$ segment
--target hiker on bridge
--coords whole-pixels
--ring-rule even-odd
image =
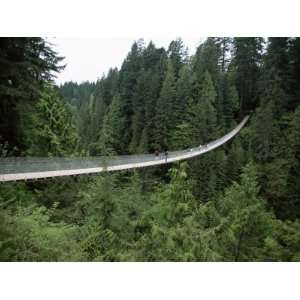
[[[167,162],[168,154],[168,150],[166,149],[164,153],[165,155],[165,162]]]
[[[155,159],[158,159],[159,157],[159,150],[155,150]]]

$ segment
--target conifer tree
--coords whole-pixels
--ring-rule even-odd
[[[119,153],[123,146],[120,144],[122,132],[124,128],[123,129],[123,124],[121,112],[120,98],[119,96],[115,96],[112,101],[111,105],[110,105],[108,113],[105,115],[101,132],[99,142],[99,151],[101,155],[110,155]]]
[[[59,97],[53,87],[49,86],[44,89],[41,95],[40,99],[31,115],[24,123],[24,128],[26,128],[27,144],[30,146],[27,152],[29,155],[44,156],[64,156],[76,153],[76,149],[78,141],[77,133],[75,127],[72,123],[71,114],[67,110],[65,105]],[[40,124],[37,128],[36,124]]]
[[[290,38],[289,41],[289,63],[291,71],[291,80],[290,78],[291,86],[291,91],[292,97],[291,97],[289,105],[288,104],[289,109],[293,109],[295,110],[299,104],[300,86],[299,88],[300,74],[300,38],[298,37],[296,38]]]
[[[230,52],[232,45],[232,38],[228,37],[222,37],[218,38],[215,38],[217,44],[219,45],[220,49],[220,54],[219,63],[221,72],[224,73],[227,71],[229,62],[230,62]]]
[[[155,123],[155,142],[158,149],[168,148],[170,143],[170,131],[172,128],[172,124],[174,124],[175,118],[174,114],[172,110],[172,104],[174,103],[176,96],[176,83],[175,79],[173,66],[171,60],[169,60],[168,65],[167,72],[161,89],[159,98],[157,102],[156,110]]]
[[[287,193],[289,200],[289,207],[287,215],[292,219],[299,218],[300,214],[299,205],[300,189],[299,185],[300,177],[300,135],[300,107],[299,105],[295,112],[291,121],[291,129],[288,138],[288,143],[291,148],[291,167],[288,178],[287,185],[288,188]]]
[[[8,142],[8,147],[14,148],[18,148],[19,154],[27,149],[27,145],[24,144],[26,137],[23,130],[22,123],[22,117],[30,114],[32,106],[38,101],[45,82],[50,83],[54,78],[56,73],[65,67],[59,64],[63,58],[59,56],[43,38],[35,37],[2,37],[0,41],[0,115],[2,116],[0,120],[0,135],[4,141]]]
[[[264,201],[258,196],[259,188],[257,181],[257,172],[254,164],[250,164],[245,167],[241,176],[240,183],[234,183],[231,187],[226,190],[224,197],[221,197],[216,204],[219,212],[223,219],[220,224],[221,228],[218,229],[218,232],[223,234],[217,234],[217,239],[219,239],[219,244],[225,260],[234,261],[268,260],[268,256],[265,258],[263,251],[266,238],[272,235],[272,228],[274,216],[266,210]]]
[[[194,136],[200,140],[197,141],[203,142],[207,142],[215,138],[216,138],[216,130],[217,132],[216,123],[217,119],[215,106],[216,104],[216,97],[217,95],[213,85],[212,79],[209,72],[207,70],[205,73],[203,82],[201,87],[200,98],[196,104],[195,110],[195,114],[198,114],[198,116],[195,116],[195,119],[193,123],[194,129],[197,134]]]
[[[131,141],[129,147],[129,151],[132,153],[136,153],[140,144],[141,136],[144,127],[145,113],[145,103],[147,96],[146,92],[147,90],[147,77],[146,73],[143,68],[140,72],[139,78],[137,80],[135,91],[132,102],[133,106],[133,112],[131,129],[132,133]]]
[[[203,79],[206,71],[210,73],[214,84],[217,86],[217,82],[219,77],[219,69],[220,71],[219,62],[221,51],[220,46],[216,39],[211,37],[206,39],[204,43],[200,44],[193,59],[193,67],[200,83]]]
[[[179,77],[177,81],[176,88],[176,98],[175,102],[173,106],[174,113],[176,114],[176,121],[178,124],[189,119],[188,115],[188,109],[189,101],[196,98],[196,76],[192,71],[190,65],[184,65],[179,72]]]
[[[167,51],[169,58],[172,62],[174,69],[175,78],[178,78],[179,72],[179,71],[184,64],[187,60],[187,50],[184,46],[183,41],[179,38],[177,39],[172,41],[169,46]]]
[[[120,97],[122,100],[120,103],[121,107],[121,111],[124,119],[124,127],[130,129],[125,131],[123,136],[121,138],[121,144],[125,146],[124,151],[128,152],[129,143],[130,143],[132,135],[132,131],[130,130],[132,127],[133,104],[133,100],[136,86],[140,73],[142,66],[142,52],[144,47],[142,39],[133,44],[131,50],[122,65],[119,75],[119,89]]]
[[[233,58],[231,67],[235,74],[235,81],[239,96],[240,102],[240,108],[241,112],[251,109],[255,108],[258,102],[258,84],[260,77],[260,66],[262,62],[262,58],[263,38],[243,38],[234,38],[233,43],[234,48],[233,51]]]

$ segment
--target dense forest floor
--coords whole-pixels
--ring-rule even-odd
[[[19,156],[70,157],[151,153],[182,149],[209,142],[225,134],[239,123],[244,116],[252,112],[251,120],[235,139],[218,149],[187,162],[145,169],[93,176],[67,177],[30,182],[0,184],[0,261],[300,261],[300,255],[300,38],[207,38],[197,49],[194,56],[189,55],[180,39],[171,42],[168,49],[156,48],[152,42],[145,46],[142,40],[135,42],[119,70],[113,69],[95,83],[88,82],[80,84],[69,82],[59,87],[53,84],[53,74],[62,70],[62,58],[41,38],[0,38],[0,157]]]

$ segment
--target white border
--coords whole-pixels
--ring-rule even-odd
[[[20,36],[101,37],[150,38],[155,37],[188,36],[192,37],[213,36],[300,36],[299,15],[299,0],[271,1],[254,0],[250,1],[230,0],[191,1],[147,0],[71,1],[55,0],[49,1],[27,0],[1,1],[0,35],[13,36]],[[152,299],[239,299],[273,299],[299,299],[299,263],[254,263],[240,264],[236,263],[222,264],[136,264],[60,264],[2,264],[0,265],[1,299],[73,299]]]
[[[299,21],[299,0],[289,0],[281,1],[277,0],[269,1],[254,0],[250,1],[230,0],[223,1],[219,0],[200,1],[196,0],[151,0],[89,0],[73,1],[53,0],[49,2],[43,2],[36,0],[10,0],[1,2],[0,35],[22,35],[74,37],[122,37],[135,39],[140,38],[188,36],[192,37],[215,36],[296,36],[300,34]]]
[[[299,299],[299,273],[299,264],[281,263],[274,264],[270,263],[85,263],[2,263],[0,277],[2,299],[46,300],[61,299],[89,299],[129,299],[133,300],[174,299],[215,299],[242,300],[265,299],[280,300],[285,299],[294,300]]]

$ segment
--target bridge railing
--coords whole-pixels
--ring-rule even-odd
[[[164,153],[160,153],[158,157],[153,154],[144,154],[128,155],[112,156],[82,157],[29,157],[16,157],[0,158],[0,174],[16,174],[23,173],[44,172],[66,170],[86,169],[121,165],[155,161],[156,160],[164,160],[165,158]],[[237,127],[222,137],[211,142],[206,145],[175,151],[169,151],[168,158],[180,157],[182,159],[190,157],[191,152],[196,154],[195,156],[202,152],[205,152],[211,150],[224,143],[235,135],[244,125],[247,121],[249,117],[246,117]]]

